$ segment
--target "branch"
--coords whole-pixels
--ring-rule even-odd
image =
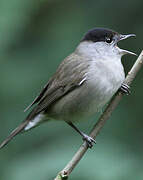
[[[109,118],[111,115],[111,114],[117,106],[122,98],[124,94],[118,91],[114,97],[113,97],[108,105],[99,119],[91,131],[90,136],[95,139],[97,135],[98,135],[100,131],[103,127],[105,123]],[[87,150],[88,148],[86,142],[84,142],[80,147],[79,149],[75,154],[71,160],[65,167],[62,171],[58,173],[57,178],[56,176],[55,180],[63,180],[67,179],[70,174],[77,164],[81,159]],[[125,79],[124,83],[128,85],[131,85],[132,82],[136,76],[143,64],[143,50],[139,56],[131,69]]]

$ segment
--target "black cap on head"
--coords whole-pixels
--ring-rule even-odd
[[[112,43],[112,39],[116,33],[117,35],[118,33],[110,29],[102,28],[95,28],[90,30],[85,34],[85,35],[81,41],[89,41],[96,42],[105,41],[103,42],[107,41],[105,42],[109,41],[110,44],[110,40]]]

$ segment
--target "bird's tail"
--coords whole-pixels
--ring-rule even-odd
[[[0,144],[0,149],[4,147],[12,138],[21,132],[23,131],[21,130],[25,130],[24,129],[28,123],[28,121],[25,121],[21,123],[17,128],[13,130],[9,136]]]

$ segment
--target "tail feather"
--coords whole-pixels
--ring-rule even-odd
[[[28,123],[28,121],[24,121],[24,122],[20,124],[17,128],[13,130],[9,136],[0,144],[0,150],[2,148],[7,144],[8,144],[11,139],[18,134],[25,128]]]

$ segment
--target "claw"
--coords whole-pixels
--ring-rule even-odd
[[[127,84],[123,83],[120,88],[119,90],[123,93],[129,95],[130,93],[130,88]]]
[[[92,148],[93,147],[93,143],[97,144],[96,143],[96,141],[91,137],[85,134],[83,134],[83,140],[85,140],[89,148]]]

